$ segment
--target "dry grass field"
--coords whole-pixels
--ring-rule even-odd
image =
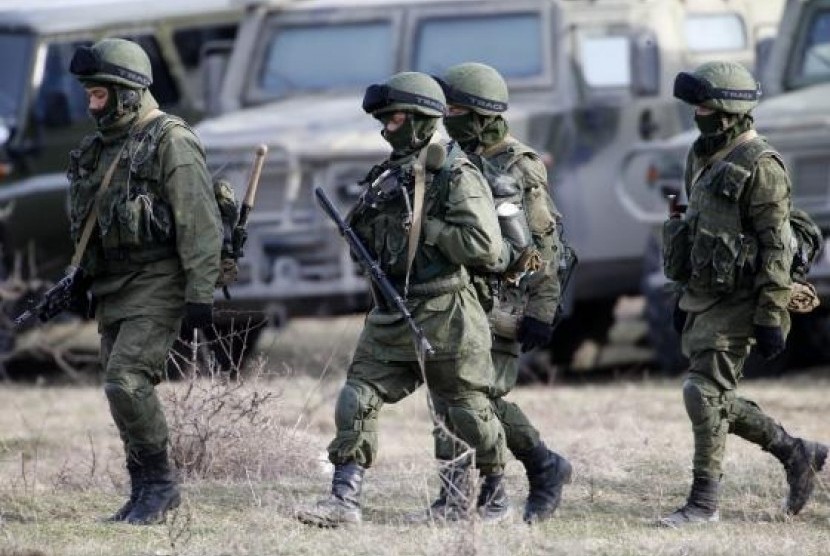
[[[475,522],[442,527],[404,525],[404,514],[425,506],[437,491],[428,416],[423,391],[382,411],[379,464],[367,472],[364,493],[365,524],[344,530],[310,529],[291,518],[297,504],[312,502],[328,490],[330,474],[322,454],[333,432],[332,408],[359,326],[356,318],[293,323],[286,331],[264,340],[266,375],[241,387],[205,379],[159,386],[187,455],[200,451],[200,459],[190,458],[184,505],[163,525],[144,527],[100,524],[96,520],[122,504],[126,479],[119,443],[100,387],[0,385],[0,556],[179,555],[439,555],[774,555],[830,555],[830,478],[826,473],[813,501],[798,518],[786,521],[777,510],[786,491],[783,472],[773,457],[737,439],[730,440],[722,499],[722,523],[672,532],[654,528],[654,519],[682,502],[690,481],[691,434],[682,404],[678,380],[642,380],[600,384],[523,388],[512,394],[542,430],[547,442],[570,458],[577,474],[555,519],[529,528],[519,520],[526,487],[521,465],[511,460],[507,470],[510,494],[516,509],[514,520],[491,527]],[[830,373],[815,372],[785,379],[747,383],[743,390],[795,433],[830,441]],[[180,437],[190,429],[208,433],[187,445]],[[205,414],[222,405],[210,420]],[[228,420],[243,415],[233,426]]]

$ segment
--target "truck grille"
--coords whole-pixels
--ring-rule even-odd
[[[799,157],[794,161],[792,174],[793,184],[793,196],[798,199],[806,201],[818,199],[822,199],[827,195],[830,184],[830,158],[822,156]]]

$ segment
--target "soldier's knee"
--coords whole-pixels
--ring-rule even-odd
[[[127,374],[118,377],[108,378],[103,388],[112,412],[128,422],[139,418],[144,410],[145,403],[153,394],[153,386],[147,378],[140,374]]]
[[[489,406],[479,407],[464,405],[451,405],[447,412],[447,418],[453,432],[475,449],[488,449],[497,444],[500,431],[501,430],[496,417]]]
[[[339,430],[353,430],[355,426],[365,420],[375,418],[383,402],[380,396],[374,388],[368,384],[359,381],[347,380],[338,397],[335,408],[335,424]]]
[[[685,407],[688,415],[693,425],[701,425],[706,424],[719,417],[721,410],[720,404],[718,402],[720,394],[716,387],[704,379],[691,376],[684,381],[683,388],[683,394]]]

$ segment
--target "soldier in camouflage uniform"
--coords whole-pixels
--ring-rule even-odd
[[[131,487],[130,500],[109,519],[137,524],[153,523],[163,519],[164,513],[180,503],[178,484],[168,458],[168,427],[154,387],[162,379],[167,354],[178,334],[183,315],[189,329],[211,326],[214,285],[219,275],[221,236],[220,219],[201,144],[189,127],[179,119],[160,112],[148,88],[152,82],[151,61],[139,45],[123,39],[105,39],[90,47],[79,47],[69,67],[87,90],[90,112],[98,131],[82,140],[80,148],[71,152],[68,176],[70,183],[71,235],[77,244],[89,217],[95,224],[81,264],[90,278],[88,286],[97,303],[96,316],[100,332],[106,396],[124,446]],[[107,189],[101,187],[110,175]]]
[[[536,152],[509,135],[507,123],[502,115],[508,108],[508,88],[503,78],[494,68],[478,63],[464,63],[448,69],[440,82],[447,98],[448,111],[444,124],[450,136],[480,169],[490,185],[504,240],[502,255],[496,265],[475,268],[475,278],[481,300],[490,317],[493,344],[491,355],[497,377],[490,391],[491,404],[505,431],[507,447],[524,466],[530,487],[523,518],[527,523],[550,518],[559,505],[563,485],[570,481],[571,465],[567,460],[546,447],[538,432],[518,405],[503,399],[516,385],[519,351],[546,346],[551,340],[554,320],[560,300],[560,286],[557,274],[561,249],[557,225],[560,218],[547,191],[547,172]],[[453,510],[455,492],[463,492],[464,469],[455,464],[445,464],[441,470],[441,493],[425,514],[429,518],[444,516]],[[438,429],[436,435],[436,457],[443,461],[454,462],[453,443]],[[497,506],[495,499],[489,506]]]
[[[680,73],[675,82],[675,97],[695,106],[695,121],[701,133],[688,155],[685,182],[690,204],[684,218],[676,214],[664,224],[664,255],[666,275],[683,288],[675,314],[675,327],[682,332],[683,351],[690,359],[690,370],[683,387],[684,400],[694,434],[693,482],[687,504],[659,521],[663,526],[678,527],[686,524],[718,521],[718,492],[727,435],[731,433],[759,445],[782,462],[790,488],[784,510],[795,515],[804,507],[814,489],[815,473],[824,465],[828,447],[791,436],[753,402],[738,396],[736,389],[752,345],[768,360],[782,354],[791,322],[787,309],[792,283],[793,241],[790,223],[791,199],[790,181],[779,154],[754,131],[751,112],[761,92],[754,78],[741,64],[710,61],[691,73]]]
[[[369,86],[362,107],[383,124],[382,135],[394,149],[389,159],[372,169],[363,183],[368,185],[347,220],[404,297],[412,315],[436,350],[425,362],[425,379],[438,417],[452,433],[475,450],[475,462],[483,477],[482,500],[503,496],[504,434],[486,396],[494,377],[489,355],[491,343],[486,316],[478,301],[466,267],[494,264],[503,245],[490,191],[483,177],[458,149],[448,153],[438,167],[424,159],[432,145],[446,103],[441,88],[431,77],[411,71],[393,75],[385,84]],[[335,466],[330,496],[310,508],[298,511],[297,518],[306,523],[332,527],[361,521],[360,494],[365,470],[376,462],[378,414],[385,403],[395,403],[417,389],[424,381],[409,328],[400,314],[386,306],[379,294],[367,318],[335,410],[336,435],[328,447],[329,459]],[[411,264],[408,251],[410,228],[417,219],[416,166],[425,165],[427,170],[423,209],[423,225]]]

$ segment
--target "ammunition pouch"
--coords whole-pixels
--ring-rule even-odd
[[[523,315],[520,313],[516,314],[505,311],[497,303],[488,314],[488,318],[491,330],[495,335],[506,339],[513,340],[517,340],[519,325]]]
[[[690,261],[691,249],[690,232],[688,222],[680,218],[670,218],[664,222],[662,231],[663,259],[664,273],[668,279],[683,283],[691,277],[691,265]]]

